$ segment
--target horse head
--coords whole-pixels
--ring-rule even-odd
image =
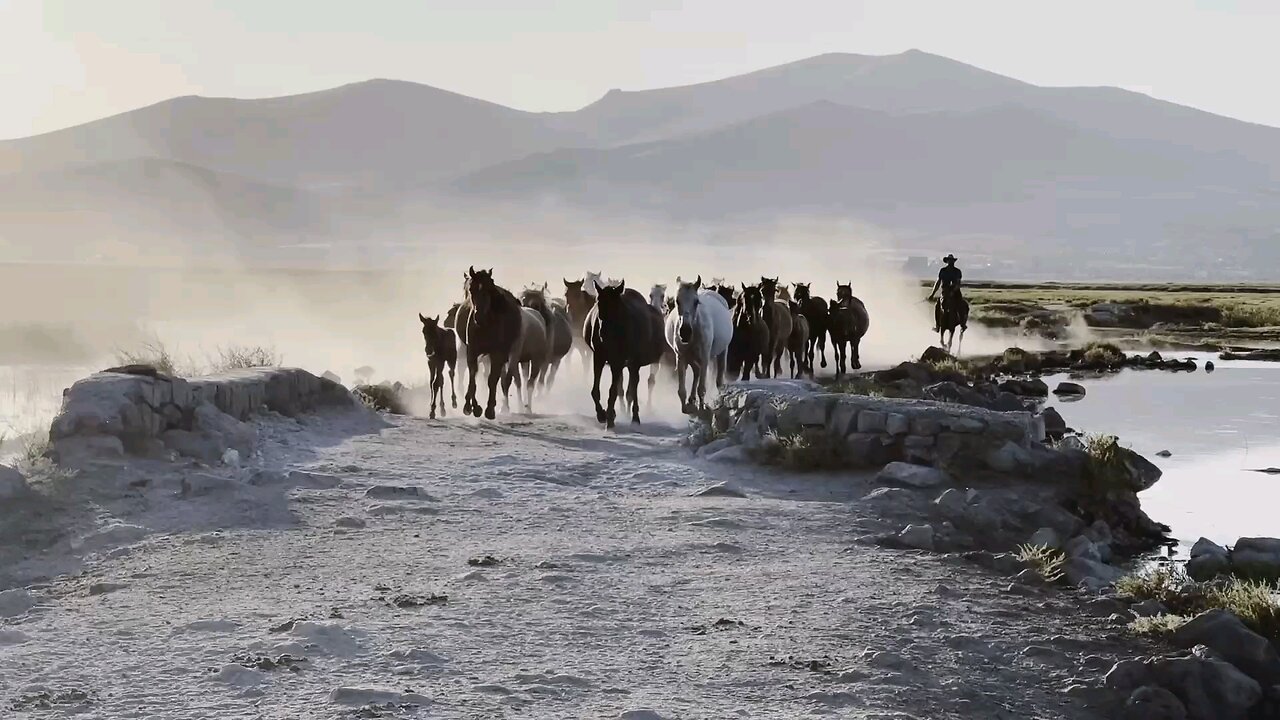
[[[423,326],[422,331],[424,339],[426,353],[430,355],[434,353],[440,329],[440,315],[433,318],[426,317],[419,313],[419,317]]]
[[[496,290],[492,275],[492,269],[476,271],[472,267],[469,271],[469,282],[467,288],[468,299],[473,308],[477,317],[485,316],[491,308]]]
[[[651,289],[649,299],[652,306],[660,310],[665,306],[666,298],[666,284],[654,284]]]
[[[803,303],[811,298],[810,283],[793,283],[794,291],[794,300],[799,303]]]
[[[602,273],[587,271],[581,286],[583,291],[593,297],[597,297],[599,288],[603,285]]]
[[[744,285],[742,291],[743,302],[749,313],[754,314],[762,314],[764,306],[764,298],[761,289],[759,285]]]
[[[701,275],[692,283],[683,282],[677,277],[678,287],[676,294],[676,308],[679,315],[678,337],[681,343],[692,342],[697,309],[700,301],[699,292],[701,285]]]
[[[837,287],[836,296],[837,300],[844,302],[852,300],[853,295],[851,288],[851,283],[847,284],[841,284],[837,282],[836,287]]]
[[[596,297],[596,305],[601,318],[614,318],[624,310],[624,304],[625,280],[621,281],[616,285],[601,285],[598,277],[592,281]]]
[[[767,278],[762,276],[759,286],[761,290],[763,298],[768,302],[773,302],[777,294],[778,278]]]

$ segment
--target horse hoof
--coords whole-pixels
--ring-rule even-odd
[[[491,407],[486,409],[484,413],[484,417],[489,420],[496,420],[496,415],[494,410],[495,409]]]
[[[455,398],[452,403],[452,407],[455,409],[459,408],[458,407],[458,405]]]
[[[606,423],[607,419],[608,419],[606,413],[602,410],[598,410],[596,414],[597,421],[601,423]]]

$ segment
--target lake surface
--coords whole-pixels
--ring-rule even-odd
[[[1123,445],[1147,457],[1164,471],[1160,482],[1140,496],[1145,511],[1155,520],[1169,525],[1185,551],[1201,536],[1226,545],[1246,536],[1280,537],[1280,476],[1249,471],[1256,468],[1280,467],[1280,363],[1226,362],[1206,353],[1164,353],[1165,357],[1193,357],[1202,368],[1194,373],[1127,370],[1115,376],[1080,382],[1088,391],[1085,397],[1072,403],[1049,399],[1071,427],[1083,432],[1117,435]],[[1206,359],[1215,362],[1216,372],[1206,373],[1203,369]],[[1051,388],[1066,375],[1045,377]],[[1171,458],[1156,457],[1161,450],[1171,451]]]

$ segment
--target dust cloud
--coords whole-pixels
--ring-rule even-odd
[[[64,384],[88,369],[114,364],[119,350],[135,350],[148,342],[162,344],[182,369],[198,373],[223,348],[231,345],[272,347],[284,363],[316,372],[333,371],[351,385],[354,367],[374,367],[373,382],[389,380],[417,386],[428,380],[418,314],[443,316],[461,296],[463,274],[469,266],[493,269],[498,283],[517,293],[527,285],[546,283],[552,296],[563,297],[563,279],[578,280],[589,270],[622,280],[647,296],[652,283],[674,284],[678,276],[752,283],[767,275],[784,283],[811,282],[814,294],[832,298],[836,282],[849,283],[868,308],[872,325],[861,346],[864,367],[886,366],[914,357],[937,340],[931,329],[931,305],[923,301],[928,290],[901,272],[892,237],[875,227],[805,218],[765,225],[698,227],[546,214],[533,220],[496,217],[414,238],[403,231],[351,245],[326,246],[324,268],[262,254],[251,261],[236,253],[217,254],[204,246],[186,259],[167,253],[162,265],[0,265],[0,330],[7,333],[0,364],[8,369],[0,388],[0,422],[57,406],[50,386]],[[547,406],[562,412],[591,412],[584,372],[562,368],[560,385]],[[972,326],[963,341],[963,354],[996,352],[1015,344],[1035,344],[1029,337]],[[669,382],[658,390],[659,399],[678,412]],[[41,343],[23,341],[36,326]],[[31,392],[45,400],[19,400]],[[45,374],[33,380],[33,366]]]

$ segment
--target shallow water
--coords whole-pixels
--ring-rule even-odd
[[[1250,471],[1257,468],[1280,467],[1280,364],[1255,362],[1223,362],[1211,355],[1194,353],[1165,353],[1165,357],[1194,357],[1202,368],[1194,373],[1128,370],[1108,378],[1078,381],[1089,390],[1084,398],[1074,402],[1048,401],[1062,414],[1068,425],[1082,432],[1110,434],[1160,467],[1164,473],[1159,483],[1141,495],[1143,507],[1152,518],[1169,525],[1184,551],[1202,535],[1220,543],[1232,543],[1244,536],[1280,536],[1280,476]],[[1206,374],[1203,361],[1214,360],[1216,371]],[[1045,377],[1051,388],[1066,375]],[[1172,453],[1167,459],[1155,455],[1164,449]]]

